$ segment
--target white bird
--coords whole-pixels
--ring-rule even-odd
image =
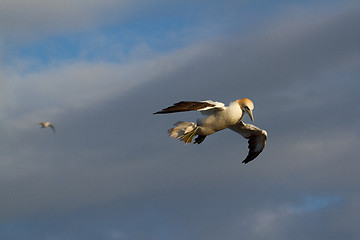
[[[251,124],[245,124],[242,120],[246,112],[252,121],[254,121],[253,114],[254,104],[248,97],[231,102],[228,106],[220,102],[215,102],[211,100],[203,101],[182,101],[153,114],[162,114],[189,111],[200,111],[205,117],[197,120],[197,123],[189,122],[176,122],[174,127],[168,130],[169,136],[183,141],[187,144],[192,142],[195,135],[198,137],[194,140],[194,143],[200,144],[207,136],[224,129],[228,128],[240,134],[245,138],[248,139],[248,144],[249,152],[246,158],[243,162],[245,164],[256,158],[263,150],[266,144],[267,136],[267,132]]]
[[[50,127],[53,131],[55,134],[55,127],[49,122],[42,122],[38,123],[41,125],[41,128]]]

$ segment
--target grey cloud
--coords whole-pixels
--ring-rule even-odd
[[[90,29],[94,27],[108,22],[115,19],[123,19],[130,12],[134,11],[136,6],[140,3],[145,4],[143,1],[115,1],[111,0],[101,1],[94,0],[86,1],[48,1],[46,5],[42,0],[33,0],[31,1],[2,1],[0,4],[0,19],[3,36],[11,37],[13,41],[18,37],[27,38],[35,38],[39,35],[43,36],[47,36],[60,33],[64,31],[73,31]]]
[[[76,224],[95,224],[100,227],[95,233],[84,226],[87,237],[110,236],[103,232],[111,230],[105,222],[109,220],[124,239],[240,239],[338,239],[342,237],[355,240],[360,234],[355,224],[360,219],[354,212],[359,209],[358,174],[359,111],[356,105],[359,99],[356,90],[359,86],[358,81],[359,31],[354,24],[358,7],[350,11],[320,19],[313,24],[292,22],[247,36],[220,40],[174,53],[175,57],[163,67],[172,66],[171,71],[161,72],[161,67],[156,67],[157,74],[121,94],[103,98],[101,102],[74,109],[67,107],[56,116],[57,135],[37,129],[4,130],[1,140],[2,151],[1,186],[3,194],[1,208],[3,221],[15,221],[22,230],[29,219],[42,219],[43,215],[64,227],[55,231],[45,230],[33,223],[34,228],[48,237],[53,234],[79,236],[66,222],[73,218]],[[198,100],[211,99],[226,102],[245,95],[255,101],[255,123],[269,132],[269,140],[266,149],[251,165],[242,165],[241,161],[247,150],[246,140],[230,131],[216,133],[199,146],[186,146],[167,137],[166,131],[175,121],[196,119],[196,113],[155,116],[151,113],[179,100]],[[340,201],[318,210],[299,213],[292,212],[290,207],[304,205],[304,196],[326,197],[339,196]],[[351,114],[346,120],[340,115],[341,111]],[[39,235],[28,230],[34,239]],[[155,68],[146,68],[151,74]]]

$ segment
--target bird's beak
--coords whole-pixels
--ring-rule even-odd
[[[254,118],[253,115],[252,110],[245,111],[248,113],[248,114],[252,122],[254,122]]]

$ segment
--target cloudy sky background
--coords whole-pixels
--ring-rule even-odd
[[[164,240],[273,239],[359,239],[360,205],[359,179],[360,103],[360,5],[358,1],[329,0],[305,1],[224,1],[104,0],[50,1],[1,0],[0,5],[0,148],[0,239],[27,239],[71,240],[80,239]],[[240,163],[247,155],[247,141],[235,133],[227,130],[214,134],[199,146],[187,145],[169,138],[166,131],[178,120],[195,121],[199,113],[189,113],[155,116],[151,113],[181,100],[213,100],[225,102],[248,96],[255,104],[255,124],[268,132],[268,143],[264,151],[257,159],[246,165]],[[56,127],[56,135],[49,129],[39,129],[38,121],[51,121]]]

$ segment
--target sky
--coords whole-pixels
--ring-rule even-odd
[[[360,1],[328,0],[303,1],[227,0],[216,1],[112,0],[43,1],[39,0],[0,0],[0,238],[4,240],[76,240],[80,239],[129,240],[219,240],[252,239],[259,240],[360,239],[360,207],[359,174],[360,109],[357,105],[360,101]],[[200,116],[197,112],[156,115],[151,114],[181,100],[212,100],[227,103],[246,96],[254,102],[255,125],[268,131],[267,147],[255,160],[245,165],[241,163],[248,151],[246,139],[228,129],[209,136],[201,145],[185,144],[168,137],[167,131],[176,121],[195,121]],[[49,129],[40,129],[39,121],[51,121],[57,130],[55,134]]]

